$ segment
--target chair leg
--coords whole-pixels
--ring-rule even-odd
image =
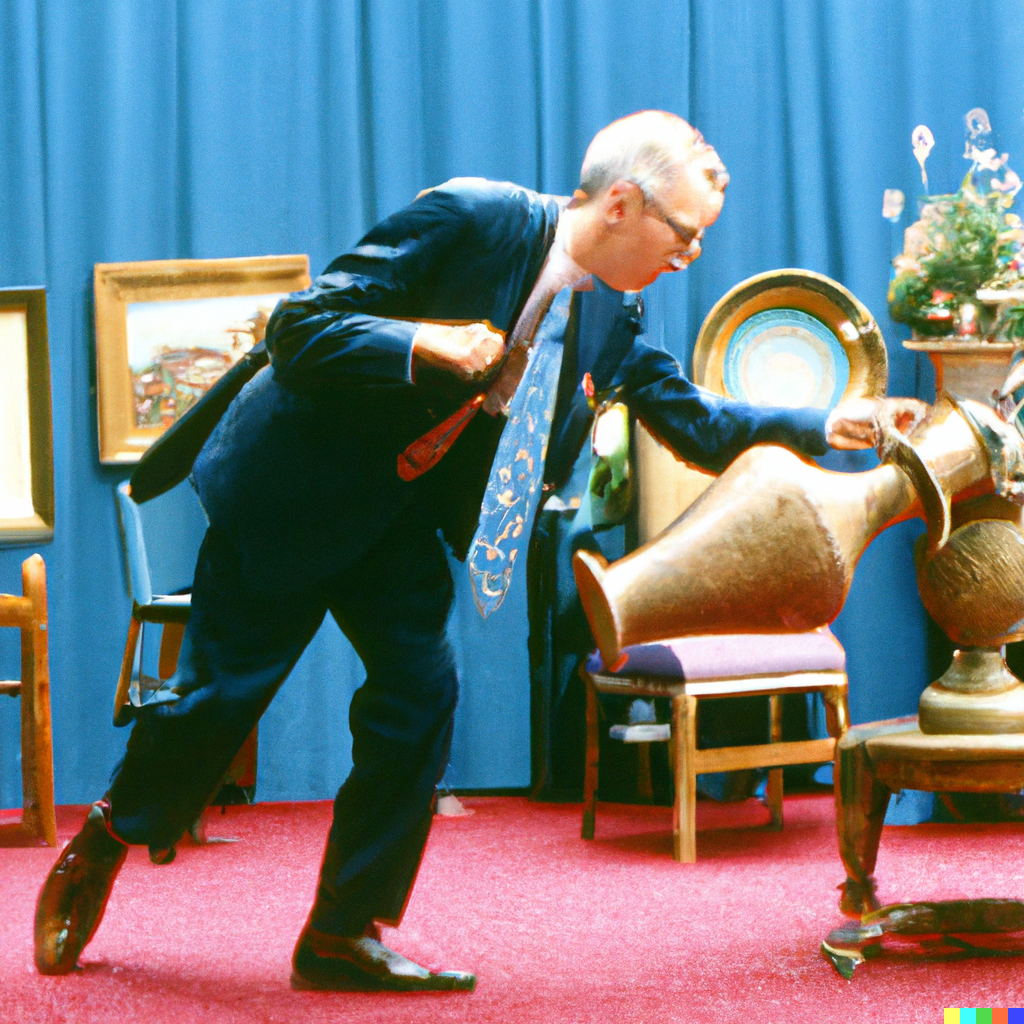
[[[258,726],[253,729],[232,761],[224,777],[222,784],[232,784],[244,789],[255,785],[258,751]]]
[[[673,740],[675,747],[675,798],[673,818],[673,856],[678,861],[693,864],[696,860],[695,832],[696,828],[696,780],[695,763],[696,741],[696,698],[685,693],[672,697],[672,716]]]
[[[836,739],[842,739],[849,727],[849,715],[847,690],[845,686],[825,687],[821,693],[825,705],[826,717],[826,728],[829,735]]]
[[[771,820],[767,827],[774,830],[781,830],[783,826],[783,768],[778,768],[769,769],[765,797],[765,803],[771,814]]]
[[[133,614],[131,619],[119,678],[114,700],[113,722],[115,726],[125,725],[131,719],[122,716],[122,709],[128,703],[135,657],[141,625],[140,620]]]
[[[766,788],[766,803],[771,815],[771,820],[768,827],[777,830],[783,828],[783,770],[780,766],[769,770]],[[770,739],[772,743],[782,741],[782,703],[780,695],[769,695],[770,713]]]
[[[37,553],[23,563],[23,593],[32,603],[32,616],[30,624],[21,630],[22,648],[21,725],[23,806],[22,829],[30,837],[43,839],[49,846],[56,846],[50,688],[49,683],[47,605],[45,563]]]
[[[653,784],[651,770],[650,749],[651,743],[637,743],[638,774],[638,802],[645,804],[653,804],[654,800],[653,793]]]
[[[596,797],[598,782],[599,742],[597,696],[593,682],[587,672],[580,670],[585,685],[586,699],[586,743],[583,814],[581,835],[583,839],[593,839],[595,831]]]
[[[186,626],[184,623],[164,623],[162,631],[158,662],[158,675],[162,681],[171,677],[175,672]]]

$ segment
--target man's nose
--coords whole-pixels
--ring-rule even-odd
[[[670,262],[670,264],[673,270],[681,270],[688,266],[700,256],[702,252],[702,248],[698,239],[694,239],[686,250],[674,257]]]

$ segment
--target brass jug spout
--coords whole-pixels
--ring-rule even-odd
[[[573,566],[576,583],[585,611],[595,637],[603,638],[605,642],[598,641],[606,665],[611,666],[621,657],[621,642],[622,630],[616,621],[614,608],[608,599],[605,578],[608,567],[607,559],[599,552],[580,550],[574,554]]]

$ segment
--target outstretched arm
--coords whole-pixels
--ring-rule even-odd
[[[686,380],[676,359],[637,340],[618,375],[626,385],[626,399],[637,416],[682,458],[706,469],[720,471],[743,450],[757,443],[778,443],[812,456],[824,454],[829,447],[850,450],[877,446],[888,426],[908,435],[927,411],[927,405],[913,398],[855,399],[842,402],[829,413],[818,409],[755,406],[718,396]]]
[[[685,378],[678,362],[669,355],[637,340],[622,365],[615,381],[625,384],[624,396],[633,411],[651,431],[686,461],[713,471],[721,471],[743,450],[757,443],[775,443],[785,445],[809,455],[821,455],[828,449],[825,433],[826,412],[822,410],[761,407],[721,397],[695,385]]]

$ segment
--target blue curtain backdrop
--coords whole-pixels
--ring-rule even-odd
[[[783,266],[809,267],[843,281],[876,314],[889,344],[892,393],[930,395],[932,371],[899,346],[905,332],[885,315],[891,228],[879,215],[883,188],[900,187],[912,200],[921,189],[908,138],[916,123],[929,123],[938,141],[929,165],[932,190],[954,189],[963,173],[963,114],[975,105],[987,108],[1003,149],[1024,166],[1024,0],[564,0],[0,0],[0,284],[48,287],[58,517],[55,540],[41,548],[49,571],[54,735],[58,802],[82,802],[101,794],[126,738],[110,724],[111,701],[129,614],[112,492],[127,471],[99,466],[97,455],[91,284],[94,262],[305,252],[315,274],[377,219],[449,175],[485,175],[559,193],[573,189],[586,142],[602,124],[639,108],[660,107],[690,118],[719,150],[732,175],[725,210],[696,266],[653,287],[648,302],[651,335],[686,363],[701,319],[723,291],[750,274]],[[448,782],[452,786],[523,786],[529,780],[528,693],[523,575],[500,613],[483,625],[472,608],[463,571],[458,569],[459,601],[454,623],[466,679]],[[849,653],[853,718],[863,720],[911,712],[927,679],[925,626],[912,575],[911,546],[920,526],[908,523],[881,536],[865,555],[837,630]],[[335,626],[326,624],[261,724],[259,795],[264,799],[329,797],[349,769],[346,704],[363,677],[358,661]],[[0,705],[0,803],[18,804],[16,705]],[[26,547],[0,550],[0,589],[15,590]],[[16,633],[0,634],[0,677],[17,673]],[[833,467],[866,468],[872,456],[830,457]]]

